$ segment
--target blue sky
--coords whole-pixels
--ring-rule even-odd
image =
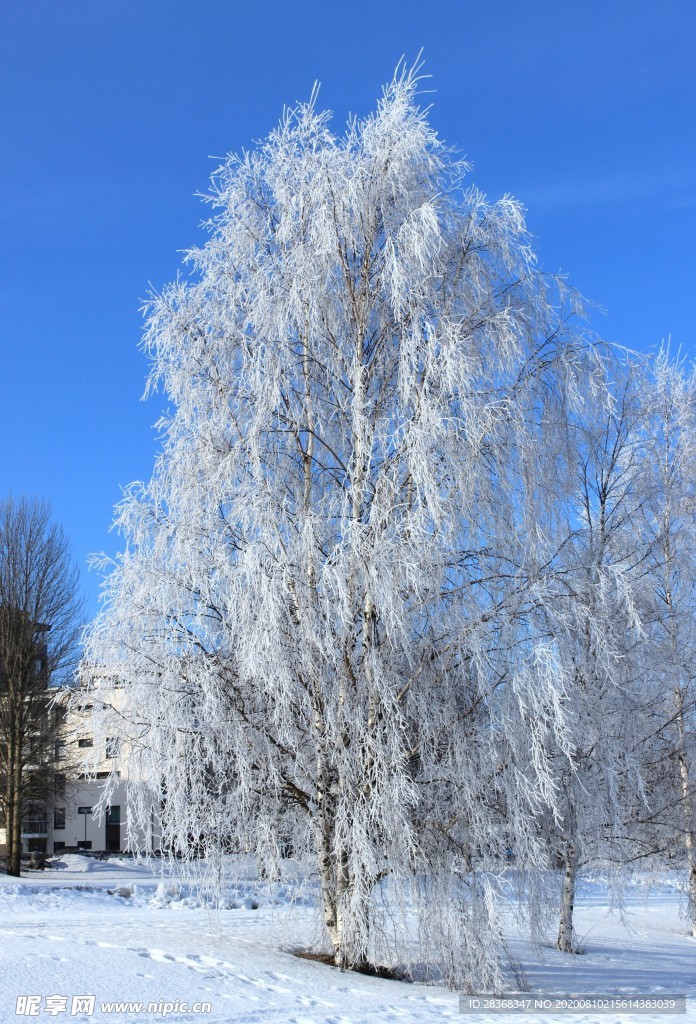
[[[412,60],[423,48],[434,127],[475,164],[471,178],[493,199],[510,192],[524,203],[543,268],[562,272],[599,307],[592,325],[608,339],[645,350],[667,337],[696,355],[693,252],[696,235],[696,4],[691,0],[554,0],[353,1],[350,5],[303,0],[246,5],[228,0],[0,0],[0,437],[0,495],[28,493],[46,498],[71,537],[77,562],[84,568],[90,551],[117,551],[120,540],[108,528],[123,485],[149,476],[156,449],[153,425],[163,408],[162,395],[140,402],[148,363],[139,351],[141,298],[176,275],[183,249],[202,240],[198,225],[206,211],[194,194],[205,190],[217,156],[251,146],[274,126],[285,104],[308,98],[315,80],[321,81],[320,103],[334,111],[338,128],[349,113],[367,114],[403,53]],[[98,578],[85,570],[82,576],[90,614],[97,608]]]

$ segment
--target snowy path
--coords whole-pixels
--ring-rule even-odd
[[[89,872],[47,872],[17,881],[0,877],[0,947],[3,951],[0,987],[0,1022],[32,1018],[14,1015],[17,995],[68,996],[68,1010],[49,1017],[42,1006],[40,1019],[84,1022],[165,1020],[179,1024],[397,1024],[427,1024],[456,1020],[502,1024],[512,1016],[460,1016],[457,996],[440,987],[404,983],[349,974],[291,955],[294,945],[311,945],[315,925],[307,908],[296,908],[289,914],[245,906],[223,912],[218,920],[188,905],[185,896],[163,886],[145,868],[91,864]],[[686,1020],[696,1021],[696,940],[689,939],[678,915],[678,892],[665,885],[645,905],[639,892],[630,897],[631,931],[606,912],[606,902],[598,888],[589,889],[579,916],[580,930],[587,933],[585,955],[567,959],[552,949],[532,950],[521,940],[511,942],[534,990],[546,993],[585,992],[689,993],[692,999]],[[210,1012],[133,1013],[100,1008],[100,1004],[115,1001],[160,1002],[212,1003]],[[70,999],[76,995],[96,995],[94,1014],[70,1014]],[[594,1020],[609,1022],[612,1017],[524,1015],[533,1024],[564,1019],[584,1024]],[[686,1018],[621,1015],[622,1024]],[[132,886],[138,884],[131,899],[106,892],[115,884]]]

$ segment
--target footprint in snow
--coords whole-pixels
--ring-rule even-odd
[[[195,960],[185,956],[172,957],[177,962],[182,964],[199,973],[208,973],[208,969]]]
[[[304,996],[298,996],[298,1002],[302,1005],[308,1007],[320,1007],[333,1008],[336,1004],[324,1001],[318,998],[311,998]]]
[[[157,949],[153,949],[146,951],[146,955],[149,954],[150,958],[156,962],[171,963],[175,962],[176,958],[173,956]]]
[[[130,951],[143,958],[150,959],[160,962],[171,962],[175,961],[173,957],[159,950],[154,949],[150,950],[142,948],[135,948],[131,947]]]

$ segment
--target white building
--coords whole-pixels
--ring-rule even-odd
[[[81,762],[82,757],[89,754],[94,741],[86,727],[81,727],[70,713],[66,722],[66,734],[72,737],[64,742],[58,754],[54,779],[54,789],[47,827],[47,853],[73,848],[100,851],[118,851],[123,849],[122,814],[126,809],[125,782],[119,779],[107,810],[99,816],[98,809],[106,780],[113,771],[120,776],[122,772],[119,745],[115,738],[100,754],[95,778],[87,777]],[[70,735],[73,729],[80,735]]]
[[[111,852],[145,850],[146,838],[141,832],[129,833],[127,815],[126,785],[130,781],[128,747],[117,734],[106,738],[97,751],[90,726],[92,706],[88,681],[77,691],[79,699],[66,702],[66,713],[60,741],[56,746],[56,769],[54,790],[47,831],[46,853],[75,849]],[[114,783],[107,806],[101,805],[106,782],[111,776]],[[154,838],[153,846],[157,847],[156,797],[153,793],[153,808],[152,827]]]
[[[128,749],[119,736],[107,737],[97,751],[90,725],[90,688],[88,682],[77,691],[66,691],[56,706],[63,709],[63,720],[55,746],[52,781],[41,807],[33,807],[26,812],[22,825],[22,853],[42,852],[50,855],[65,850],[83,850],[115,852],[145,850],[147,838],[140,831],[129,837],[127,814],[126,785],[129,780]],[[153,793],[152,848],[158,848],[157,799]],[[106,782],[112,775],[114,784],[107,807],[100,806]],[[0,826],[0,857],[6,853],[6,830]]]

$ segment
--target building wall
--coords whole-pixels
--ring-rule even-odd
[[[90,715],[92,708],[88,682],[80,687],[81,700],[70,702],[66,711],[60,744],[56,747],[56,772],[62,783],[55,787],[49,817],[46,850],[49,854],[65,849],[83,848],[95,851],[143,851],[146,847],[146,836],[140,831],[129,837],[126,790],[130,779],[128,749],[118,736],[109,737],[99,750],[91,731]],[[108,775],[116,773],[117,778],[108,807],[99,809]],[[153,808],[153,849],[159,846],[157,822]]]
[[[81,780],[70,783],[66,783],[64,800],[56,803],[49,826],[48,852],[56,852],[61,849],[74,847],[90,849],[94,851],[118,851],[127,849],[126,782],[118,782],[112,795],[110,807],[99,816],[99,804],[105,782]],[[137,845],[139,849],[144,848],[145,842],[144,837]]]
[[[97,749],[98,741],[93,737],[91,723],[92,700],[90,678],[84,676],[77,690],[65,691],[56,703],[51,702],[56,691],[47,690],[58,727],[52,765],[50,761],[45,766],[44,787],[24,810],[22,829],[22,854],[38,851],[51,854],[62,849],[84,848],[94,851],[137,851],[146,849],[146,837],[142,832],[129,835],[126,790],[132,767],[127,745],[116,735],[100,742],[103,749]],[[116,779],[109,807],[100,808],[100,804],[108,776],[114,774]],[[150,848],[159,848],[156,801],[153,796],[153,831]],[[0,857],[7,854],[5,822],[0,817]],[[116,706],[123,691],[116,686],[114,699]],[[118,707],[117,721],[126,709]]]

